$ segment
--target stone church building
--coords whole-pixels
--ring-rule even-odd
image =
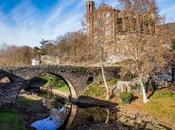
[[[101,46],[106,54],[112,54],[117,52],[119,45],[118,47],[120,40],[118,40],[128,33],[140,32],[147,33],[154,33],[155,27],[155,19],[154,15],[148,14],[150,15],[136,14],[131,13],[126,13],[126,12],[103,4],[98,8],[96,8],[95,3],[93,0],[87,0],[86,3],[86,12],[87,26],[87,30],[89,41],[91,45],[91,53],[94,53],[100,45]]]

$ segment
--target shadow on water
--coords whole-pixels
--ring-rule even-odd
[[[81,108],[95,107],[99,107],[111,109],[115,109],[117,106],[117,104],[115,103],[109,102],[111,101],[101,100],[93,97],[85,96],[79,96],[78,99],[73,98],[69,96],[69,98],[70,102],[71,102],[75,105],[76,105]]]

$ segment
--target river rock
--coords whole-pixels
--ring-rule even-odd
[[[63,122],[66,118],[66,114],[64,110],[61,112],[54,108],[52,108],[50,112],[51,115],[50,116],[54,119],[59,122]]]

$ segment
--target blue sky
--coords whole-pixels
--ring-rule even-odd
[[[18,45],[25,45],[34,46],[39,45],[39,41],[42,39],[46,39],[51,40],[55,39],[57,36],[65,34],[66,32],[79,30],[81,26],[81,21],[84,16],[85,12],[85,0],[0,0],[0,46],[4,45],[4,43],[11,45],[13,44]],[[171,22],[171,21],[175,20],[175,0],[157,0],[157,1],[159,7],[159,11],[161,15],[166,15],[167,21]],[[103,1],[110,4],[114,7],[118,5],[116,0],[95,0],[97,7],[101,1]]]

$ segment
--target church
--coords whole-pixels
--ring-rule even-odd
[[[137,33],[137,32],[150,34],[155,32],[155,16],[151,14],[138,14],[130,12],[129,13],[123,10],[120,10],[112,7],[105,4],[101,4],[97,9],[93,0],[87,0],[86,3],[86,12],[87,32],[88,36],[90,44],[91,44],[91,52],[92,54],[99,45],[96,45],[97,44],[104,44],[99,46],[104,47],[104,50],[102,50],[108,54],[111,53],[116,53],[118,48],[117,45],[119,41],[119,38],[125,35],[127,35],[127,33]]]

